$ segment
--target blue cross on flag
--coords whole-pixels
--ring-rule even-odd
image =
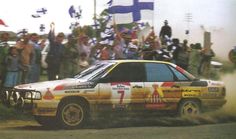
[[[111,5],[109,9],[109,13],[113,15],[114,17],[115,22],[118,24],[122,24],[135,22],[143,20],[148,21],[152,21],[153,19],[154,4],[154,0],[113,0]]]
[[[39,9],[36,11],[37,13],[46,14],[47,13],[47,9],[46,8],[43,8]]]

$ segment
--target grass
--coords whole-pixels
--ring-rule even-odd
[[[9,108],[4,106],[1,104],[0,105],[0,121],[9,120],[28,120],[33,119],[31,118],[33,117],[28,114],[26,114],[21,111],[17,111],[17,110],[13,108]]]

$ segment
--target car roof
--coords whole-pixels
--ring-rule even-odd
[[[112,63],[129,63],[133,62],[144,63],[160,63],[164,64],[175,65],[169,62],[162,61],[150,60],[103,60],[105,61],[101,61],[103,62],[107,63],[105,62]]]

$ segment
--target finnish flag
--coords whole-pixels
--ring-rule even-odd
[[[117,0],[113,0],[111,5],[109,9],[109,13],[113,15],[113,20],[115,20],[115,23],[118,24],[122,24],[131,23],[139,21],[144,21],[151,22],[153,19],[154,4],[154,0]]]

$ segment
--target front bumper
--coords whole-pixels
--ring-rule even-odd
[[[0,96],[2,104],[8,107],[14,107],[20,109],[30,110],[34,107],[34,103],[33,103],[35,99],[33,97],[33,92],[35,92],[35,90],[31,90],[15,89],[5,89],[1,91]],[[31,98],[27,97],[26,98],[26,94],[31,94]]]
[[[22,110],[26,112],[33,114],[31,115],[48,116],[55,116],[57,111],[57,107],[59,102],[58,100],[44,100],[40,99],[26,98],[26,92],[31,93],[35,92],[35,90],[31,90],[13,89],[5,89],[0,92],[1,103],[7,107],[14,107],[15,109]],[[31,96],[33,96],[32,94]]]

